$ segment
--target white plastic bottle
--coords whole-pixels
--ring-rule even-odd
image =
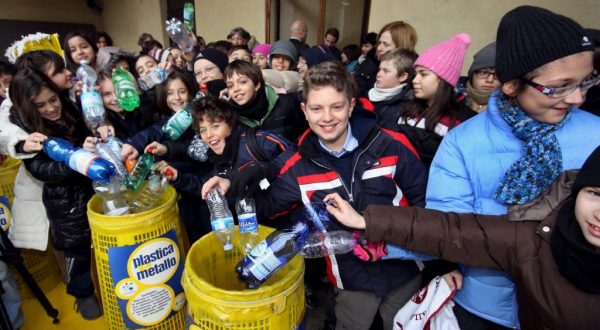
[[[206,200],[211,214],[211,226],[213,231],[219,240],[223,243],[223,247],[226,252],[233,248],[232,241],[235,230],[233,218],[232,214],[227,204],[226,198],[215,188],[209,190],[208,195]]]

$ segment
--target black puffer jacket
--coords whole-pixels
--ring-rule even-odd
[[[354,71],[352,74],[357,84],[359,90],[360,96],[364,97],[368,97],[368,92],[374,85],[376,81],[376,78],[379,67],[379,63],[372,57],[367,56],[367,58],[361,63],[356,66]]]
[[[378,102],[372,102],[375,108],[375,112],[377,116],[377,123],[380,127],[397,131],[398,129],[398,121],[403,109],[403,104],[414,97],[414,93],[411,84],[407,84],[401,91],[390,99]]]
[[[30,159],[24,159],[23,163],[28,171],[37,179],[44,182],[42,198],[50,224],[51,233],[55,248],[59,250],[71,247],[90,244],[90,230],[87,215],[87,203],[94,193],[90,179],[69,168],[66,164],[52,160],[43,152],[39,152],[36,156]],[[67,104],[63,102],[63,111],[68,111],[76,118],[75,129],[69,140],[80,147],[89,134],[76,110],[64,109]],[[14,112],[11,116],[11,121],[29,133],[33,132],[20,119]],[[54,131],[68,132],[67,127],[60,124],[51,124]],[[65,136],[53,136],[65,138]]]

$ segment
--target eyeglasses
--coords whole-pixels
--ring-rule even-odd
[[[493,79],[497,79],[496,73],[491,71],[476,71],[475,74],[476,74],[478,78],[483,79],[487,79],[491,74],[493,77]]]
[[[203,69],[197,70],[196,74],[195,72],[195,77],[198,78],[203,76],[204,75],[209,75],[214,72],[215,68],[216,69],[218,68],[215,66],[210,66],[212,67],[207,67],[202,70]]]
[[[578,87],[581,92],[585,92],[592,87],[598,84],[600,77],[597,73],[594,73],[580,83],[580,84],[568,86],[554,87],[555,88],[548,87],[541,85],[523,77],[519,78],[523,82],[539,91],[545,95],[552,98],[563,98],[568,96],[574,92]]]

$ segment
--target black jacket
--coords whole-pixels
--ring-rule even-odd
[[[390,99],[378,102],[372,102],[375,108],[375,112],[377,116],[377,123],[380,127],[396,131],[398,127],[397,123],[402,111],[404,103],[408,101],[414,97],[414,93],[411,84],[407,84],[401,91]]]
[[[85,176],[69,168],[66,164],[52,160],[43,152],[39,152],[36,156],[30,159],[23,159],[23,163],[28,171],[37,179],[44,183],[43,187],[42,198],[50,224],[51,234],[55,248],[61,250],[67,248],[90,244],[90,230],[87,215],[87,203],[94,193],[91,180]],[[86,129],[81,116],[77,116],[77,112],[64,107],[70,107],[70,103],[63,102],[63,111],[72,113],[76,120],[76,126],[69,140],[77,146],[81,146],[86,136],[92,135]],[[19,117],[11,115],[11,121],[29,133],[33,131],[25,126]],[[66,127],[56,124],[52,127],[57,131],[67,131]],[[65,136],[55,136],[65,138]]]
[[[368,97],[368,91],[373,88],[375,83],[379,65],[377,61],[372,58],[367,56],[365,60],[361,63],[356,66],[354,71],[352,74],[357,84],[359,90],[360,96]]]
[[[306,43],[295,38],[289,38],[289,41],[293,44],[297,51],[297,54],[299,54],[304,50],[310,48],[310,46],[306,44]]]

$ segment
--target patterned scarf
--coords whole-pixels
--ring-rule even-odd
[[[501,116],[513,130],[513,134],[525,143],[523,156],[510,166],[495,192],[494,199],[509,204],[524,204],[536,198],[548,189],[562,171],[562,155],[560,146],[554,132],[565,124],[571,116],[571,110],[558,124],[549,124],[538,121],[529,116],[518,107],[510,105],[506,98],[500,96],[497,103]]]

